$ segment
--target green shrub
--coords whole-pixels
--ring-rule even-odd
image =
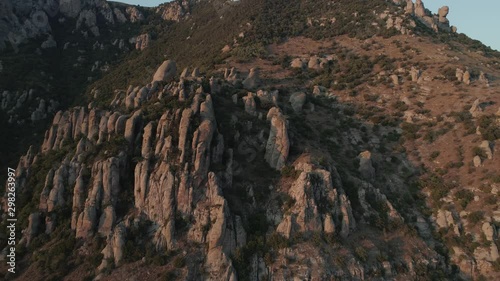
[[[249,61],[250,59],[257,58],[263,58],[267,55],[267,51],[265,47],[262,43],[254,43],[256,44],[245,45],[234,48],[231,52],[232,55],[237,59],[241,61]]]
[[[456,184],[444,181],[443,178],[435,174],[432,174],[420,180],[420,186],[429,189],[432,202],[436,205],[440,205],[440,199],[447,195],[450,190],[455,187]]]
[[[379,95],[375,94],[364,94],[363,97],[365,101],[368,101],[375,102],[379,99]]]
[[[484,159],[488,158],[487,157],[485,150],[483,148],[479,147],[478,147],[477,146],[473,148],[472,152],[473,156],[478,156]]]
[[[295,169],[293,166],[287,166],[289,165],[285,166],[284,166],[281,171],[281,175],[284,177],[289,177],[295,179],[297,179],[300,174],[300,171],[296,170]]]
[[[355,248],[355,255],[359,261],[365,262],[367,260],[368,256],[367,252],[365,248],[361,246],[359,246]]]
[[[406,140],[414,140],[419,138],[421,136],[417,134],[419,133],[420,126],[416,124],[406,122],[402,124],[401,127],[403,131],[403,138],[404,136]]]
[[[474,193],[468,190],[464,189],[459,189],[461,190],[456,191],[455,196],[457,199],[462,208],[464,208],[465,209],[470,202],[474,199]]]
[[[495,115],[491,114],[492,115],[485,115],[480,117],[478,121],[479,131],[480,129],[481,134],[483,137],[483,139],[490,141],[494,141],[500,138],[500,125],[499,127],[496,121],[497,119]]]
[[[398,101],[394,103],[393,102],[392,107],[395,109],[402,112],[408,110],[409,108],[409,106],[405,103],[402,101]]]
[[[173,263],[174,267],[179,268],[181,268],[185,266],[186,265],[186,261],[184,257],[182,256],[178,256],[174,259]]]
[[[482,211],[474,211],[467,215],[467,221],[473,225],[475,225],[480,222],[484,219],[484,212]]]
[[[440,151],[433,151],[430,155],[430,159],[433,160],[437,158],[440,154]]]
[[[287,238],[276,232],[274,232],[274,233],[270,235],[267,241],[267,243],[271,248],[276,250],[288,247],[289,246],[289,242]]]

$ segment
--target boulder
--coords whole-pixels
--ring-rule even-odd
[[[159,81],[160,82],[168,82],[172,80],[176,74],[177,70],[176,63],[171,60],[167,60],[162,63],[162,64],[157,70],[153,78],[153,82]]]
[[[491,148],[490,144],[488,140],[483,140],[479,147],[486,153],[488,159],[493,159],[493,152]]]
[[[307,67],[310,69],[314,69],[317,70],[321,69],[320,63],[320,59],[316,56],[313,56],[309,59]]]
[[[140,124],[142,121],[142,110],[137,110],[131,117],[127,119],[125,126],[124,136],[126,140],[130,143],[134,143],[135,139],[136,139]]]
[[[488,79],[483,71],[480,72],[479,80],[478,78],[479,82],[483,83],[486,87],[489,87],[489,83]]]
[[[470,78],[470,74],[468,70],[466,70],[463,75],[463,82],[467,85],[469,85],[471,81],[470,80],[471,76]]]
[[[298,92],[291,95],[289,101],[291,103],[293,110],[297,113],[301,112],[303,107],[306,100],[306,94],[302,92]]]
[[[391,79],[394,86],[398,86],[399,84],[399,77],[396,75],[394,74],[390,76]]]
[[[257,87],[260,84],[259,71],[257,68],[252,68],[249,73],[247,77],[243,82],[243,86],[247,89],[253,89]]]
[[[480,105],[481,103],[479,99],[476,99],[473,103],[469,111],[473,117],[478,117],[479,113],[483,111]]]
[[[480,157],[476,155],[473,159],[473,162],[475,168],[480,167],[482,162]]]
[[[414,13],[414,5],[412,0],[406,0],[405,13],[406,14],[408,14],[413,15]]]
[[[290,64],[290,67],[294,68],[298,68],[302,69],[305,68],[305,64],[303,60],[304,59],[298,58],[296,58],[292,60]]]

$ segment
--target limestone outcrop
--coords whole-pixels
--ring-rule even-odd
[[[173,21],[178,22],[182,19],[188,16],[189,16],[190,9],[189,5],[189,1],[172,1],[172,2],[161,5],[156,9],[156,13],[161,14],[161,18],[168,21]]]
[[[143,21],[145,19],[144,16],[140,10],[133,6],[131,6],[126,8],[126,13],[129,17],[130,22],[134,23]]]
[[[412,81],[413,82],[418,82],[418,80],[420,75],[420,71],[416,68],[412,66],[411,71],[410,69],[410,73]]]
[[[357,226],[352,213],[352,209],[339,181],[332,178],[338,176],[335,170],[327,170],[319,168],[315,168],[312,164],[305,162],[299,162],[294,165],[295,170],[300,172],[299,176],[292,185],[288,193],[293,200],[293,206],[289,209],[277,228],[277,232],[288,238],[294,234],[300,232],[315,232],[334,233],[338,231],[344,238]]]
[[[88,188],[87,196],[84,204],[74,207],[73,217],[78,218],[74,226],[76,233],[76,237],[86,238],[98,232],[102,235],[106,236],[111,233],[115,220],[115,212],[118,195],[121,186],[120,181],[120,177],[124,170],[124,154],[119,157],[112,157],[104,160],[98,161],[92,167],[92,176],[91,184]],[[81,182],[76,182],[75,187],[75,194],[82,195],[82,189]],[[80,204],[82,200],[80,196],[76,201]]]
[[[433,15],[426,9],[422,0],[416,0],[414,7],[414,14],[419,21],[436,32],[442,31],[447,32],[456,32],[456,27],[450,26],[448,18],[446,18],[449,12],[449,6],[444,6],[439,9],[437,15]],[[410,5],[408,2],[406,10],[409,15],[411,10]]]
[[[140,35],[135,38],[135,49],[142,51],[143,50],[149,47],[151,40],[151,36],[149,33],[145,33]]]
[[[441,228],[445,228],[449,227],[454,230],[455,235],[460,236],[463,230],[463,228],[459,215],[453,212],[446,210],[439,209],[437,214],[436,221],[437,226]]]
[[[240,217],[231,215],[227,202],[222,195],[219,179],[213,172],[208,174],[208,181],[204,200],[198,203],[198,207],[194,211],[194,215],[195,223],[188,233],[188,238],[194,241],[208,244],[208,248],[207,259],[205,263],[205,269],[208,273],[208,280],[236,280],[236,272],[229,257],[235,253],[236,248],[246,244],[246,233],[243,227]],[[203,230],[208,228],[208,232]]]
[[[481,112],[483,111],[480,105],[481,103],[479,99],[476,99],[471,106],[471,108],[469,110],[470,114],[471,112],[472,117],[478,117]]]
[[[281,90],[259,90],[253,94],[231,86],[237,79],[236,70],[227,71],[224,79],[211,78],[209,90],[206,77],[201,77],[197,69],[185,68],[179,81],[173,82],[176,66],[166,61],[150,84],[129,86],[114,92],[114,99],[105,109],[92,105],[57,112],[46,134],[38,157],[33,147],[20,160],[15,177],[21,189],[25,189],[37,159],[56,158],[47,169],[39,199],[23,233],[23,244],[28,245],[43,232],[51,234],[69,217],[72,232],[82,243],[80,247],[82,253],[91,246],[96,237],[105,238],[106,243],[98,248],[103,257],[95,272],[98,279],[117,272],[126,260],[131,245],[144,246],[153,253],[171,253],[185,259],[186,266],[175,271],[179,278],[196,279],[202,271],[206,280],[236,280],[242,260],[249,263],[249,276],[255,279],[265,277],[278,280],[287,280],[292,276],[299,279],[324,280],[332,277],[348,280],[363,279],[368,272],[380,270],[387,279],[397,274],[395,268],[409,268],[407,274],[412,275],[417,261],[432,260],[437,256],[427,248],[409,261],[403,261],[402,255],[381,262],[373,269],[359,261],[366,249],[368,258],[383,257],[382,252],[387,245],[342,245],[337,238],[359,240],[356,230],[371,232],[379,221],[401,225],[404,220],[385,194],[406,185],[399,177],[387,177],[386,185],[376,185],[376,171],[384,169],[383,161],[366,150],[359,155],[359,170],[335,169],[329,153],[320,146],[305,148],[300,142],[290,155],[291,141],[302,141],[292,118],[288,120],[284,113],[302,112],[306,99],[305,86],[286,99],[278,99]],[[476,256],[486,261],[495,257],[494,248],[476,251]],[[494,224],[482,226],[486,237],[496,240]],[[318,86],[313,89],[316,96],[328,95],[328,89]],[[441,214],[437,225],[451,226],[446,212],[443,219]],[[246,252],[255,245],[268,247],[269,251]],[[266,124],[260,111],[269,108]],[[412,235],[414,243],[423,243],[418,236]],[[235,96],[236,104],[231,103],[228,92]],[[351,140],[345,137],[344,146],[349,147]],[[333,253],[342,253],[342,259],[337,260]],[[137,265],[150,261],[148,255]],[[339,134],[337,139],[344,142],[344,136]],[[463,234],[463,227],[457,226],[458,231]],[[182,251],[188,245],[190,253]],[[58,212],[69,208],[67,214]],[[363,243],[374,242],[363,238]]]
[[[242,82],[244,87],[247,89],[253,89],[259,86],[260,82],[259,71],[257,68],[252,68],[249,73],[246,79]],[[231,74],[228,76],[231,77]]]
[[[443,6],[438,10],[439,22],[442,24],[449,24],[449,22],[447,18],[445,17],[448,15],[449,11],[449,7],[447,6]]]
[[[266,148],[265,158],[271,167],[277,170],[281,170],[285,166],[289,151],[290,147],[290,142],[288,136],[287,126],[287,122],[280,109],[276,107],[272,107],[269,111],[267,115],[267,120],[271,122],[271,127],[267,143]]]
[[[171,60],[167,60],[162,63],[162,64],[157,70],[154,75],[153,80],[153,82],[169,82],[173,79],[176,74],[177,70],[176,63]]]

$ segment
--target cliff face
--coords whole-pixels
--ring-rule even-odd
[[[494,151],[499,138],[496,88],[500,56],[495,52],[467,54],[464,50],[473,46],[453,32],[446,17],[449,9],[442,7],[436,16],[428,13],[421,1],[341,1],[337,3],[282,1],[174,1],[149,10],[103,1],[4,1],[2,11],[9,34],[24,38],[12,44],[21,47],[32,42],[26,26],[40,26],[34,37],[55,32],[54,19],[68,20],[73,31],[98,40],[89,46],[67,43],[68,53],[76,52],[75,64],[90,66],[96,80],[74,107],[56,101],[61,97],[37,98],[38,89],[18,94],[10,90],[1,95],[2,109],[11,117],[10,124],[40,124],[44,118],[52,118],[39,142],[33,142],[25,155],[20,155],[15,174],[19,208],[19,274],[0,276],[20,280],[116,280],[130,278],[137,280],[410,280],[496,278],[498,262],[497,158]],[[134,29],[130,40],[109,42],[101,34],[123,27]],[[121,52],[116,64],[85,60],[108,52]],[[447,43],[432,42],[435,31],[444,32]],[[2,197],[2,219],[6,218],[8,198]],[[34,21],[43,21],[43,13],[49,20],[45,28]],[[0,41],[7,36],[0,25]],[[217,37],[220,30],[227,30],[227,36]],[[275,12],[276,18],[266,17],[269,10]],[[0,253],[5,260],[8,247]],[[208,64],[191,65],[194,60]],[[217,47],[206,45],[215,40]]]

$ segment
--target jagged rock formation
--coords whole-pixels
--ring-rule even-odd
[[[489,87],[489,82],[488,78],[487,78],[485,73],[482,71],[480,71],[480,75],[478,81],[482,83],[487,87]]]
[[[342,237],[346,238],[356,225],[350,204],[339,182],[333,180],[339,177],[335,170],[330,171],[322,169],[316,168],[309,163],[299,163],[294,164],[296,170],[300,172],[300,174],[293,184],[288,192],[294,202],[293,206],[289,209],[277,228],[277,232],[288,238],[298,232],[323,232],[333,234],[338,228]],[[323,206],[329,206],[326,210]]]
[[[168,82],[173,79],[173,78],[176,74],[177,70],[175,61],[167,60],[162,63],[162,64],[157,70],[153,78],[153,82],[159,81],[160,82]]]
[[[259,86],[260,82],[259,71],[257,68],[252,68],[249,73],[246,79],[242,82],[244,87],[247,89],[253,89]],[[231,71],[231,74],[229,74],[228,78],[231,78],[232,76],[233,71]]]
[[[423,0],[416,0],[415,5],[415,15],[419,17],[424,17],[426,14],[424,5],[422,1]]]
[[[178,22],[182,19],[189,16],[190,7],[189,6],[189,1],[172,1],[172,2],[161,5],[156,9],[156,13],[161,15],[162,19],[169,21],[174,21]]]
[[[45,13],[50,23],[68,21],[75,37],[113,33],[112,25],[131,22],[129,30],[141,30],[124,38],[95,40],[89,45],[62,41],[49,30],[38,41],[67,54],[78,53],[74,66],[103,73],[105,79],[96,81],[85,97],[90,103],[68,109],[66,104],[58,105],[50,95],[39,96],[37,90],[2,90],[1,107],[9,126],[31,125],[55,114],[40,146],[34,145],[20,158],[15,175],[18,195],[23,205],[19,218],[22,231],[19,250],[26,247],[25,259],[34,262],[20,264],[21,281],[37,275],[41,279],[115,279],[125,275],[132,279],[239,280],[346,280],[446,278],[467,280],[470,271],[494,280],[500,215],[494,205],[498,195],[495,170],[497,108],[489,107],[495,103],[496,56],[484,60],[480,52],[460,52],[443,46],[430,50],[432,35],[414,22],[418,19],[438,31],[448,30],[447,9],[442,8],[437,15],[431,15],[420,2],[397,0],[366,4],[362,1],[327,3],[302,2],[296,13],[300,18],[312,7],[323,7],[303,20],[304,36],[295,37],[285,28],[280,31],[288,40],[262,47],[268,54],[257,59],[238,60],[239,51],[252,51],[247,39],[266,37],[261,16],[253,16],[246,1],[176,1],[151,9],[97,1],[65,0],[51,11],[51,1],[10,1],[7,11],[32,22],[31,13]],[[336,29],[338,24],[363,28],[362,35],[346,30],[330,45],[310,38]],[[214,51],[204,44],[214,38],[206,30],[211,26],[228,27]],[[137,61],[151,77],[115,77],[132,71]],[[176,62],[166,59],[155,72],[150,62],[161,60],[167,55],[175,58],[184,69],[178,78]],[[57,264],[75,265],[60,275],[44,270]],[[450,144],[461,143],[458,162],[442,161],[455,155],[449,149]],[[469,111],[451,103],[457,94],[463,103],[476,99]],[[145,21],[162,16],[166,34]],[[107,58],[87,61],[95,56],[111,54],[124,59],[117,64]],[[359,9],[340,18],[345,2]],[[478,172],[483,174],[464,186],[463,178]],[[398,56],[381,49],[398,45]],[[449,36],[456,50],[467,46]],[[474,74],[487,69],[493,89],[481,87],[490,84],[484,73]],[[6,196],[2,198],[3,218],[9,202]],[[450,83],[455,66],[458,83]],[[5,259],[9,248],[2,249],[0,259]],[[481,60],[482,65],[469,58],[471,53]],[[143,52],[123,53],[133,47]],[[268,5],[270,12],[279,12],[274,5]],[[36,47],[39,54],[53,52]],[[25,107],[32,109],[18,119]],[[427,51],[420,54],[420,41]],[[159,44],[150,45],[152,35]],[[200,68],[191,65],[202,60]],[[258,0],[251,4],[263,8]],[[238,24],[228,26],[228,19]]]
[[[298,68],[300,69],[305,68],[305,63],[303,59],[299,58],[296,58],[292,60],[290,64],[290,67],[294,68]]]
[[[262,106],[277,106],[278,104],[278,100],[279,92],[276,90],[272,91],[268,91],[259,90],[256,94],[259,99]]]
[[[476,99],[471,106],[471,108],[469,110],[470,114],[474,117],[478,117],[479,113],[482,112],[482,109],[480,105],[481,103],[479,99]]]
[[[438,10],[439,22],[442,24],[449,24],[449,22],[447,18],[445,17],[448,15],[449,11],[449,7],[447,6],[443,6]]]
[[[462,77],[464,83],[467,85],[471,84],[470,83],[470,74],[468,70],[466,70],[463,75],[463,79]]]
[[[135,38],[135,47],[137,50],[141,50],[141,51],[149,47],[151,41],[151,37],[149,33],[145,33],[145,34],[140,35]]]
[[[433,15],[427,11],[422,0],[416,0],[415,4],[411,5],[408,1],[405,10],[406,14],[412,14],[412,10],[417,19],[425,25],[432,29],[436,32],[440,31],[449,32],[456,32],[456,27],[450,26],[447,18],[446,17],[449,12],[449,6],[444,6],[439,9],[437,15]]]
[[[410,75],[411,75],[412,82],[418,82],[419,77],[420,73],[420,71],[414,67],[412,67],[410,71]]]
[[[450,227],[457,236],[460,236],[463,230],[463,228],[459,215],[454,212],[449,211],[440,209],[438,212],[436,222],[437,226],[441,228],[445,228]]]
[[[249,92],[246,97],[243,97],[243,99],[245,107],[245,111],[250,114],[255,116],[257,115],[256,108],[256,104],[253,93]]]
[[[134,23],[143,21],[145,19],[143,14],[137,8],[132,6],[133,7],[127,7],[126,9],[126,13],[129,17],[130,22]]]
[[[93,35],[100,36],[99,28],[97,25],[97,17],[102,17],[106,24],[113,24],[117,21],[122,23],[127,20],[119,8],[112,9],[109,3],[104,0],[91,1],[71,0],[49,1],[16,1],[6,0],[2,2],[0,17],[6,19],[0,28],[0,49],[6,48],[5,41],[9,42],[15,49],[20,44],[28,39],[34,38],[51,34],[52,30],[51,24],[49,19],[59,16],[71,19],[76,19],[76,30],[80,29],[84,26],[90,30]],[[127,12],[130,16],[132,23],[139,17],[143,17],[141,13],[134,7],[128,7]],[[46,43],[44,47],[53,46],[53,43]]]

